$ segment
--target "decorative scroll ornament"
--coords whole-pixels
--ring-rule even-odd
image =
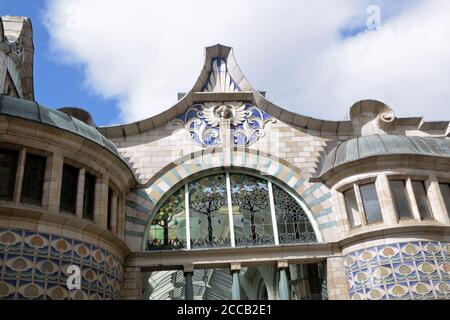
[[[220,124],[226,120],[230,122],[234,144],[239,145],[251,145],[265,134],[264,129],[267,122],[276,122],[269,115],[252,104],[240,102],[216,102],[208,103],[196,104],[192,106],[184,113],[176,119],[176,123],[180,123],[185,126],[194,142],[203,147],[218,145],[221,141],[220,132]]]
[[[20,60],[23,61],[24,57],[24,51],[22,38],[21,40],[20,38],[14,41],[9,41],[7,40],[6,42],[9,46],[12,52],[16,53]]]

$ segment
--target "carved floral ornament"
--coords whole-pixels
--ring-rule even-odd
[[[210,102],[196,104],[192,106],[175,120],[175,123],[184,125],[193,141],[198,145],[205,147],[217,145],[221,143],[220,130],[221,125],[229,126],[232,134],[234,144],[247,146],[252,144],[265,134],[265,125],[269,122],[276,122],[273,118],[252,104],[241,102]]]

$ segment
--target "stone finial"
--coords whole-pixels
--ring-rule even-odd
[[[361,134],[361,136],[377,134],[387,134],[391,130],[395,117],[395,116],[391,108],[382,102],[375,100],[363,100],[354,104],[350,109],[349,116],[355,131]]]

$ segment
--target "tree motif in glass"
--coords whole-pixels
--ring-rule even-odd
[[[231,192],[235,225],[235,235],[236,245],[244,245],[269,244],[273,243],[273,228],[271,220],[268,189],[267,182],[261,179],[251,176],[239,174],[231,174]]]
[[[297,201],[285,191],[276,185],[273,185],[273,192],[275,208],[280,244],[293,243],[305,243],[318,242],[314,231],[306,214],[303,209]]]
[[[149,249],[176,248],[183,248],[185,245],[185,222],[184,199],[184,188],[181,188],[169,197],[160,208],[154,218],[150,227],[148,245]]]
[[[227,199],[226,186],[226,179],[224,174],[205,177],[195,181],[189,184],[189,189],[191,241],[192,248],[199,247],[213,247],[229,245],[231,241],[229,232]]]

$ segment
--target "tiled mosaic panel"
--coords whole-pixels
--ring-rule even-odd
[[[450,299],[450,244],[441,242],[406,242],[404,243],[394,243],[387,245],[381,245],[355,251],[345,256],[344,261],[345,271],[349,288],[350,299],[368,299],[372,300],[379,299]]]
[[[120,289],[123,277],[123,268],[119,259],[107,251],[90,243],[46,233],[15,229],[6,229],[0,228],[0,299],[120,299]],[[69,265],[78,265],[81,270],[81,290],[67,290],[66,281],[69,275],[66,271]]]

